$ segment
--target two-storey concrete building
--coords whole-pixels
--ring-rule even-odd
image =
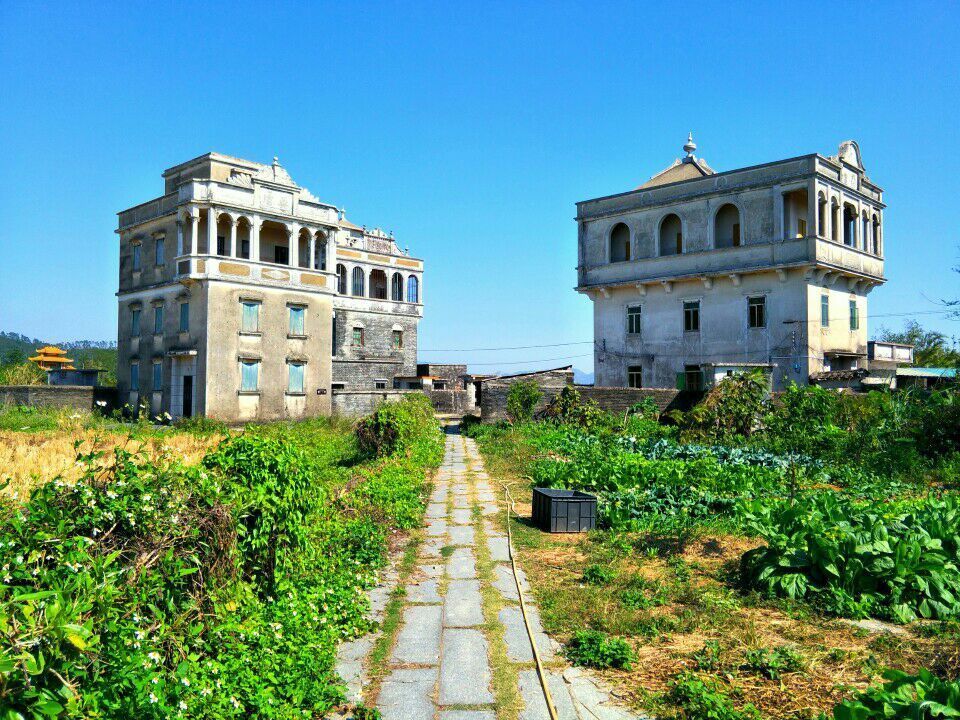
[[[422,262],[399,250],[392,236],[351,224],[338,207],[321,201],[293,181],[277,161],[267,165],[210,152],[164,171],[164,195],[119,213],[118,380],[121,401],[135,407],[146,405],[153,414],[166,412],[174,417],[204,415],[232,421],[330,414],[332,389],[392,387],[393,378],[415,373],[418,322],[422,316]]]
[[[702,388],[731,373],[754,367],[768,368],[777,389],[793,381],[804,385],[812,373],[861,367],[867,354],[867,294],[883,281],[883,191],[867,178],[857,142],[845,141],[833,157],[812,154],[720,173],[696,156],[692,136],[684,147],[686,155],[633,191],[578,203],[578,290],[591,298],[594,307],[595,371],[597,385]]]

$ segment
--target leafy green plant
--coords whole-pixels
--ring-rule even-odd
[[[745,654],[744,668],[772,680],[778,680],[785,673],[799,672],[807,666],[807,660],[797,648],[790,646],[782,646],[773,649],[763,648],[750,649]]]
[[[592,585],[605,585],[609,584],[615,579],[617,574],[615,570],[608,566],[596,564],[591,564],[584,569],[583,577],[583,581]]]
[[[881,687],[872,687],[855,698],[838,704],[833,711],[834,720],[879,720],[889,718],[914,718],[920,720],[937,718],[960,717],[960,682],[943,680],[926,670],[920,670],[916,676],[895,670],[887,670],[882,674],[886,681]]]
[[[602,669],[607,668],[613,668],[629,670],[636,657],[635,653],[627,642],[621,638],[611,637],[602,632],[593,630],[584,630],[576,632],[564,651],[566,655],[574,664]]]
[[[720,668],[721,660],[721,647],[719,641],[713,640],[708,640],[702,649],[696,652],[692,655],[696,668],[701,671],[715,671]]]
[[[511,384],[507,394],[506,412],[509,418],[515,423],[527,421],[533,417],[534,410],[542,398],[543,394],[536,382],[531,380],[529,381],[519,381]]]
[[[716,680],[705,680],[692,673],[683,673],[676,678],[665,698],[670,707],[678,711],[673,717],[688,720],[760,720],[761,715],[754,705],[748,703],[739,711],[727,692]]]

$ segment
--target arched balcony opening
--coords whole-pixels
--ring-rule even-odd
[[[217,218],[216,239],[216,246],[213,254],[226,257],[230,255],[230,239],[232,230],[233,218],[227,213],[220,213]]]
[[[236,232],[237,234],[237,246],[236,250],[238,258],[251,259],[251,249],[252,227],[251,221],[247,218],[242,216],[238,219]]]
[[[617,223],[612,229],[610,237],[610,262],[622,262],[629,261],[631,257],[630,248],[630,232],[628,226],[623,223]]]
[[[316,270],[326,271],[327,267],[327,238],[323,233],[317,232],[315,236],[315,252],[311,267]]]
[[[407,282],[407,302],[414,303],[419,302],[419,282],[416,276],[411,275]]]
[[[783,239],[789,239],[806,237],[809,233],[808,218],[808,194],[806,188],[802,188],[784,193],[783,198]]]
[[[741,243],[741,228],[739,208],[732,204],[725,204],[717,212],[714,219],[714,247],[721,248],[739,247]]]
[[[385,271],[378,269],[371,270],[369,281],[369,298],[385,300],[388,298],[387,292],[387,277]]]
[[[679,217],[675,214],[669,214],[661,221],[659,233],[659,256],[665,256],[682,254],[683,250],[682,223]]]
[[[313,263],[310,255],[311,247],[314,243],[313,233],[308,228],[301,228],[295,239],[297,247],[297,263],[300,268],[312,268]]]
[[[197,249],[198,254],[212,254],[215,248],[211,249],[208,243],[208,212],[205,210],[199,214],[199,222],[195,224],[191,223],[191,227],[195,227],[197,232]]]
[[[342,264],[336,264],[337,288],[337,293],[343,295],[347,295],[347,274],[346,267]]]
[[[404,295],[404,282],[403,277],[400,272],[395,272],[392,277],[391,284],[391,300],[402,303]]]
[[[260,228],[260,255],[259,260],[263,262],[289,265],[289,243],[287,227],[279,222],[264,220]]]
[[[817,233],[819,237],[826,237],[827,231],[827,218],[828,206],[826,198],[823,193],[819,193],[818,198],[818,231]]]
[[[843,211],[843,244],[850,247],[855,247],[856,243],[856,232],[857,214],[856,210],[852,205],[844,204]]]
[[[351,282],[351,295],[358,297],[365,297],[365,276],[364,271],[360,266],[353,268]]]

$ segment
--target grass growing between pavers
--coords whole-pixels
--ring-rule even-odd
[[[423,540],[423,530],[418,530],[411,533],[410,538],[398,567],[398,577],[397,584],[384,611],[384,618],[379,629],[379,634],[368,656],[367,667],[369,682],[362,692],[364,702],[372,708],[378,696],[383,679],[389,672],[387,664],[402,623],[403,609],[406,603],[406,585],[412,575],[417,563],[418,553]]]

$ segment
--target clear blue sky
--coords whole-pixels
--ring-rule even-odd
[[[887,285],[870,294],[870,315],[938,309],[937,299],[960,296],[959,261],[960,3],[680,4],[656,11],[644,3],[116,3],[40,3],[5,0],[0,6],[0,328],[49,339],[112,339],[116,335],[117,211],[162,194],[161,170],[211,149],[268,163],[277,154],[293,178],[323,199],[344,207],[355,222],[392,229],[410,252],[426,259],[425,312],[420,339],[423,350],[560,343],[593,339],[590,302],[574,292],[576,255],[575,201],[633,188],[677,157],[689,129],[710,165],[720,171],[812,152],[834,153],[841,139],[858,139],[869,175],[886,190]],[[461,359],[522,369],[591,351],[589,345],[521,351],[422,354],[423,359]],[[941,315],[922,315],[924,324],[960,336],[960,324]],[[871,317],[870,328],[901,326],[901,317]],[[584,356],[569,361],[589,371],[593,361]]]

